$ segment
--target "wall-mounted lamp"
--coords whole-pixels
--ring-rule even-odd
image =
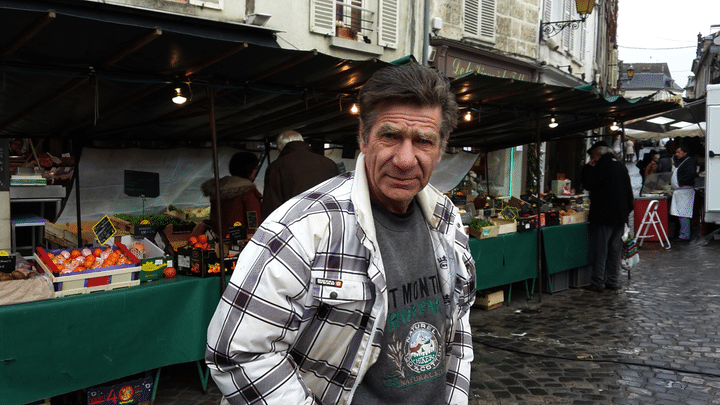
[[[578,29],[581,23],[585,22],[589,14],[590,16],[595,4],[595,0],[576,0],[576,12],[580,15],[580,19],[576,20],[571,20],[552,22],[545,22],[541,21],[540,28],[540,40],[542,41],[555,35],[556,35],[564,29],[570,27],[573,29]]]
[[[630,65],[627,70],[627,75],[629,79],[632,79],[634,75],[634,67],[631,65]]]
[[[253,25],[258,26],[264,26],[271,17],[271,14],[261,13],[254,13],[246,16],[245,19],[245,24]]]
[[[465,113],[464,118],[464,120],[469,122],[470,121],[472,120],[472,114],[470,110],[469,110]]]
[[[555,128],[559,125],[556,121],[556,119],[554,115],[551,118],[551,120],[548,126],[551,128]]]
[[[350,112],[353,114],[357,114],[359,111],[359,109],[356,103],[353,103],[350,109]]]
[[[610,126],[610,130],[613,131],[618,131],[620,129],[617,123],[617,122],[614,121],[612,125]]]
[[[173,103],[178,104],[183,104],[187,101],[187,97],[184,96],[182,92],[181,87],[176,87],[175,90],[175,95],[172,99]]]

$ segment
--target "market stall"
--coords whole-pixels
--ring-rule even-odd
[[[22,404],[81,389],[123,377],[177,363],[192,362],[203,359],[207,326],[219,300],[219,278],[202,278],[178,276],[172,279],[142,284],[136,287],[0,307],[0,358],[3,363],[0,374],[0,387],[3,403]]]

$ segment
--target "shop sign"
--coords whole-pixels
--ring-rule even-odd
[[[531,81],[532,77],[527,73],[520,72],[473,61],[450,56],[450,66],[452,70],[448,76],[457,77],[464,74],[475,72],[486,75],[503,78],[509,78],[524,81]]]

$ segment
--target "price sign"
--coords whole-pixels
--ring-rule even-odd
[[[100,221],[93,226],[93,231],[95,236],[100,243],[103,244],[117,232],[115,228],[107,215],[105,215]]]
[[[8,252],[0,250],[0,271],[7,273],[10,273],[15,270],[16,262],[16,258],[13,254],[13,256],[9,256]]]
[[[156,232],[155,228],[151,225],[139,225],[134,227],[134,236],[137,238],[145,237],[149,240],[154,240]]]
[[[229,228],[229,233],[231,241],[236,243],[247,239],[247,232],[245,227],[241,225],[237,226],[233,226]]]

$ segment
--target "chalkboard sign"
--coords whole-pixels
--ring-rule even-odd
[[[248,229],[257,229],[259,225],[257,212],[253,211],[249,211],[247,212],[248,222]]]
[[[9,167],[9,146],[8,139],[4,138],[0,140],[0,191],[8,191],[10,182]]]
[[[229,233],[231,241],[237,243],[235,242],[245,241],[247,238],[247,232],[245,226],[240,225],[242,226],[233,226],[229,228]]]
[[[149,240],[154,240],[156,232],[155,228],[151,225],[138,225],[134,227],[134,236],[137,238],[145,237]]]
[[[105,215],[100,221],[93,226],[93,231],[98,241],[103,244],[117,232],[115,228],[107,215]]]
[[[159,173],[128,170],[124,170],[124,191],[126,195],[136,197],[141,196],[154,198],[159,196]]]
[[[6,273],[12,273],[16,268],[16,255],[8,255],[8,253],[4,251],[0,251],[0,271]]]

